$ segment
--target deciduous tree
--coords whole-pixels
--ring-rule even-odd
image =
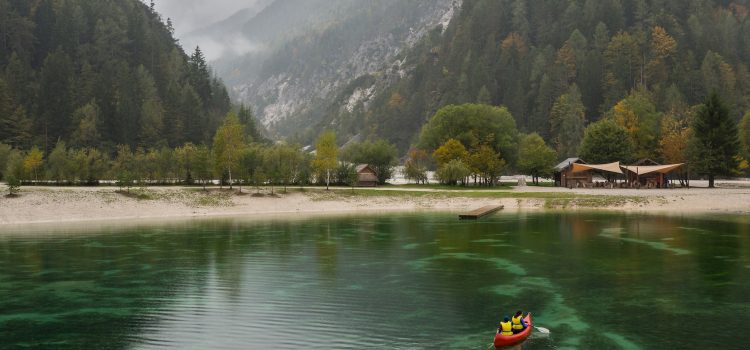
[[[655,105],[652,103],[647,91],[643,89],[632,91],[628,97],[618,102],[608,114],[617,124],[626,129],[630,138],[633,152],[636,158],[656,158],[658,155],[658,144],[661,118],[662,114],[657,111]]]
[[[579,153],[581,158],[592,164],[603,163],[608,163],[618,161],[627,161],[631,160],[631,144],[627,130],[620,126],[611,119],[604,119],[597,122],[590,124],[586,129],[584,138]]]
[[[469,154],[464,145],[459,141],[455,139],[449,139],[442,145],[433,152],[433,157],[437,164],[438,168],[448,163],[453,160],[459,160],[463,162],[467,162]]]
[[[214,137],[213,150],[216,162],[217,172],[219,175],[224,171],[228,172],[230,189],[232,188],[233,181],[232,178],[232,172],[239,164],[239,156],[245,144],[245,136],[244,127],[240,122],[236,114],[230,112],[226,117],[222,125],[216,132]]]
[[[484,144],[490,145],[497,152],[506,156],[506,160],[511,164],[515,164],[515,158],[517,154],[517,143],[518,133],[515,121],[506,108],[485,105],[466,104],[446,106],[440,109],[422,129],[418,144],[420,148],[433,151],[451,139],[459,140],[465,147],[471,148]]]
[[[518,169],[523,173],[532,176],[533,183],[539,185],[539,177],[547,177],[551,176],[556,157],[556,153],[553,149],[546,145],[542,137],[535,133],[522,136],[519,143]]]
[[[38,148],[34,146],[28,153],[24,159],[23,164],[24,172],[30,176],[33,176],[33,180],[38,180],[38,173],[41,168],[43,164],[44,158],[42,151]]]
[[[458,159],[453,159],[439,168],[436,174],[439,180],[443,183],[451,185],[455,185],[459,182],[464,182],[467,177],[471,174],[471,170],[465,164],[465,163]]]
[[[336,141],[336,134],[332,131],[324,131],[318,138],[316,142],[316,153],[313,165],[318,172],[319,176],[325,176],[326,182],[326,188],[328,191],[329,188],[331,173],[338,165],[338,147]]]

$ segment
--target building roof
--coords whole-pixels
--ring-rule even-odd
[[[595,170],[612,173],[623,174],[622,170],[620,166],[620,162],[613,162],[615,163],[603,164],[594,164],[590,165],[586,164],[573,164],[572,172],[574,173],[581,172],[589,170]]]
[[[560,163],[556,166],[554,168],[555,171],[560,172],[564,170],[570,166],[572,164],[577,163],[586,164],[586,162],[585,162],[579,158],[573,157],[565,160]]]
[[[373,173],[376,173],[376,171],[371,167],[367,164],[361,164],[356,166],[356,172],[359,173],[365,170],[368,170]]]
[[[661,165],[645,166],[623,166],[624,169],[638,175],[643,175],[651,173],[659,173],[666,174],[671,172],[683,166],[681,162],[680,164]]]

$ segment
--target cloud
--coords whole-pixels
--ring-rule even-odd
[[[204,28],[231,16],[243,9],[264,5],[266,0],[155,0],[156,10],[165,18],[171,18],[175,29],[175,35],[180,41],[184,49],[188,52],[192,52],[196,46],[200,46],[206,57],[210,61],[229,56],[239,56],[249,52],[261,50],[261,45],[249,41],[239,32],[223,33],[219,36],[213,35],[200,35],[193,32],[197,30]],[[146,2],[151,0],[142,0]]]
[[[157,10],[165,18],[171,18],[175,27],[176,35],[179,38],[193,31],[204,27],[218,21],[225,19],[238,11],[245,8],[251,7],[259,1],[257,0],[154,0]],[[143,0],[147,2],[150,0]]]
[[[209,36],[192,36],[181,41],[181,43],[186,51],[191,52],[196,46],[200,46],[208,61],[213,61],[220,58],[237,57],[252,52],[257,52],[263,50],[264,46],[261,44],[252,42],[239,34],[234,34],[218,40]]]

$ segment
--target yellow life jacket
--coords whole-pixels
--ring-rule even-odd
[[[524,328],[522,323],[521,322],[522,316],[518,316],[518,317],[515,316],[511,318],[512,324],[512,328],[515,330],[520,330]]]
[[[510,321],[508,322],[500,322],[500,334],[506,336],[513,335],[512,330],[512,326]]]

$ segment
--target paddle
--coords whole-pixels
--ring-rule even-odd
[[[539,327],[531,325],[533,327],[541,333],[544,334],[550,334],[550,333],[549,329],[543,327]]]

